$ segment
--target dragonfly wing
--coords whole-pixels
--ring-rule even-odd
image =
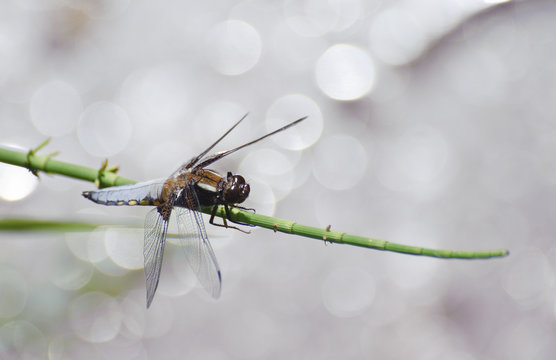
[[[144,248],[144,269],[146,277],[147,303],[147,308],[149,307],[154,297],[159,281],[162,263],[167,230],[168,228],[168,222],[161,214],[158,208],[150,210],[147,215],[145,221]],[[169,215],[165,218],[168,219]]]
[[[176,216],[180,241],[186,257],[190,266],[201,284],[213,298],[219,298],[221,291],[221,272],[214,253],[208,238],[201,213],[197,211],[182,207],[176,207],[173,212]],[[194,209],[199,209],[198,200],[194,192],[186,187],[183,191],[187,192],[185,196],[191,208]]]

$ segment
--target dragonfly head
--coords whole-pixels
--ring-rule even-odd
[[[247,184],[244,178],[240,175],[233,175],[229,172],[227,178],[227,183],[224,189],[223,194],[223,198],[226,203],[232,204],[236,204],[241,203],[248,197],[250,190],[249,184]]]

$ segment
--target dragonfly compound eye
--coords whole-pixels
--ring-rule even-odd
[[[250,186],[246,183],[244,178],[240,175],[234,175],[228,185],[226,189],[224,194],[226,202],[237,204],[237,203],[241,203],[248,197],[250,190]]]

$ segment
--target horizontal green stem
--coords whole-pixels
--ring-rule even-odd
[[[100,225],[83,222],[61,221],[56,221],[33,219],[6,218],[4,219],[0,219],[0,231],[47,231],[60,232],[58,231],[68,232],[77,231],[75,232],[90,231],[95,229]]]
[[[505,249],[480,251],[461,251],[433,249],[411,246],[334,231],[326,228],[318,228],[300,224],[290,221],[258,214],[236,208],[231,208],[231,216],[234,221],[270,229],[274,231],[303,236],[328,242],[346,244],[385,251],[441,258],[480,259],[505,256],[510,253]],[[116,175],[114,171],[105,170],[104,167],[97,170],[82,166],[56,160],[49,156],[36,156],[35,151],[25,152],[0,148],[0,162],[6,163],[27,168],[34,173],[41,171],[98,183],[102,187],[115,186],[135,183],[135,181]],[[223,207],[219,207],[216,215],[223,218],[226,216]],[[210,213],[211,208],[202,208],[203,213]]]
[[[60,161],[53,159],[51,155],[46,155],[40,156],[30,153],[0,147],[0,161],[5,163],[27,168],[32,172],[39,171],[51,174],[56,174],[77,179],[93,182],[98,182],[101,188],[105,187],[132,184],[136,182],[127,178],[121,177],[110,171],[101,169],[95,169],[75,164]]]
[[[331,231],[325,228],[319,228],[300,224],[287,220],[280,219],[233,208],[231,211],[231,216],[233,220],[273,230],[277,232],[299,235],[332,243],[346,244],[385,251],[441,258],[476,259],[482,259],[496,257],[502,257],[509,254],[508,250],[503,249],[480,251],[459,251],[439,249],[432,249],[406,245],[334,231]],[[217,212],[217,216],[224,217],[225,213],[223,207],[220,207]],[[211,209],[204,209],[206,213]]]

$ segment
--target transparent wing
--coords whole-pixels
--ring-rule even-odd
[[[213,298],[219,298],[221,291],[221,273],[213,250],[208,239],[201,213],[187,208],[179,207],[174,207],[174,214],[177,220],[179,237],[186,257],[190,266],[201,284]],[[198,209],[199,207],[197,198],[193,191],[187,188],[183,190],[187,192],[185,196],[189,204],[192,209]]]
[[[146,287],[147,293],[146,297],[147,301],[147,308],[149,307],[154,297],[159,281],[162,263],[168,223],[159,212],[157,208],[155,208],[148,212],[145,221],[144,246],[144,269],[146,277]]]

